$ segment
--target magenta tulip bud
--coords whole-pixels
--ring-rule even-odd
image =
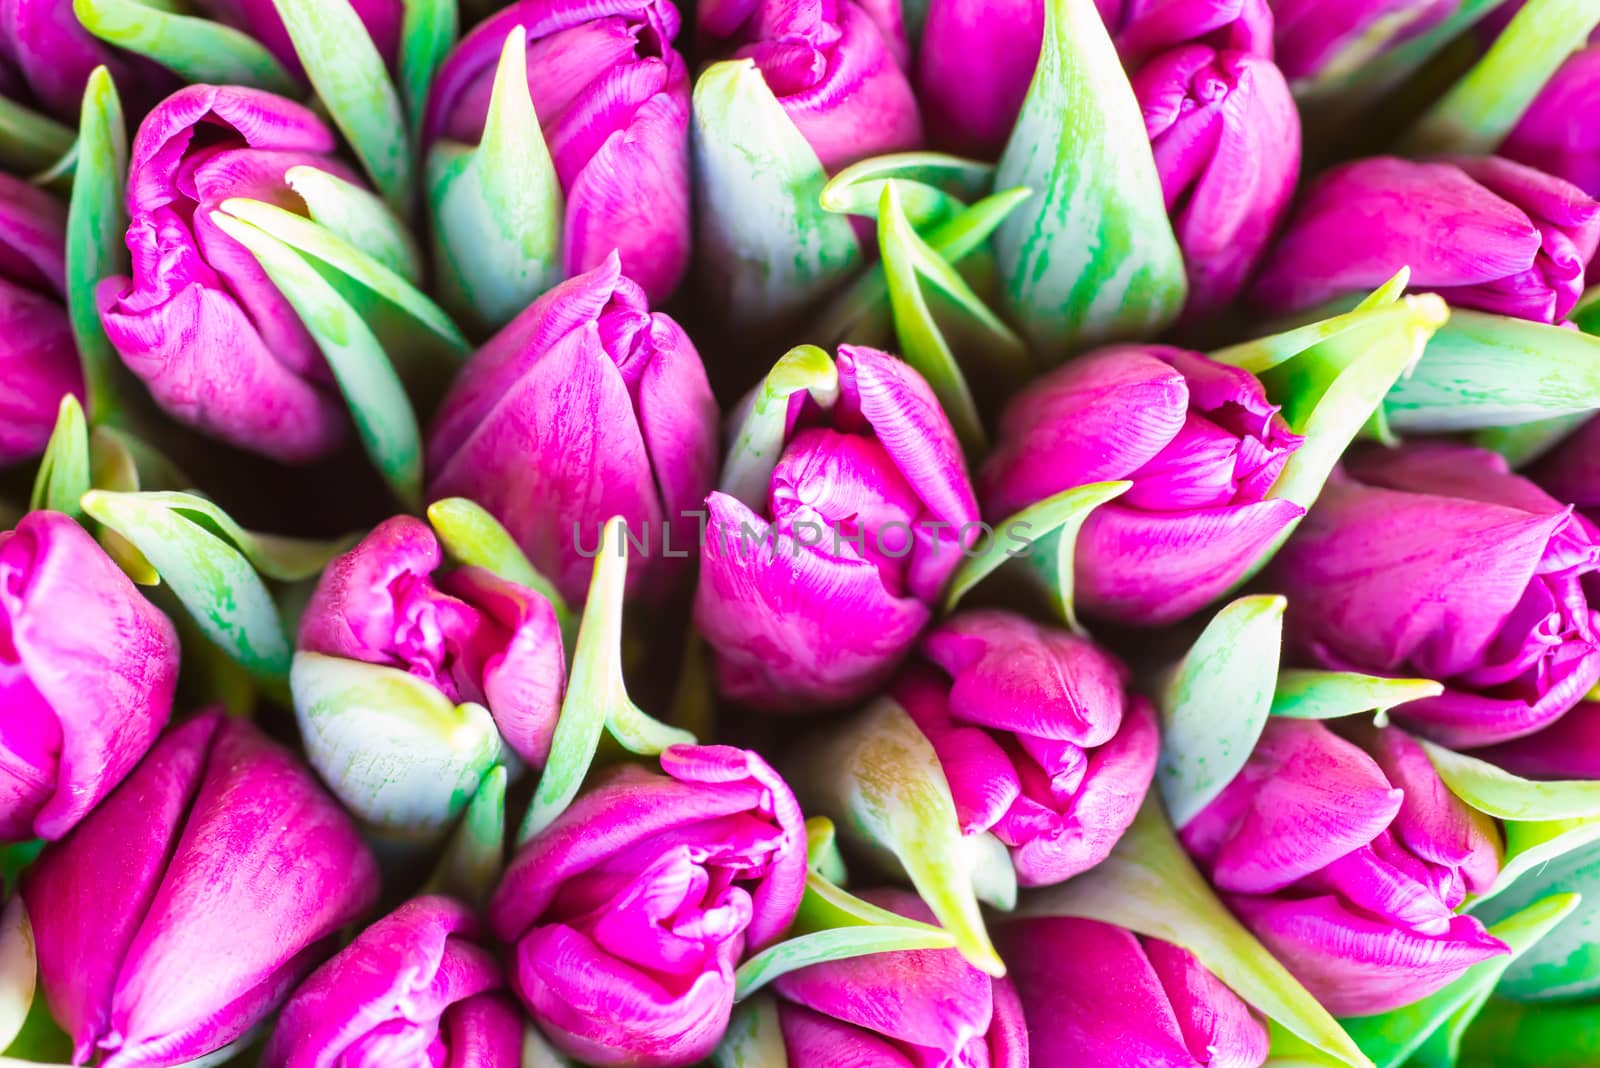
[[[923,128],[906,70],[908,52],[898,0],[702,0],[699,11],[699,30],[737,58],[751,58],[792,122],[816,154],[824,170],[831,173],[861,159],[922,146]]]
[[[637,559],[628,567],[629,592],[659,593],[670,587],[691,556],[705,497],[715,476],[719,415],[700,358],[687,334],[668,316],[650,311],[642,289],[623,275],[614,254],[595,269],[555,286],[485,344],[462,372],[442,405],[428,444],[431,497],[465,496],[485,507],[510,531],[532,562],[574,604],[584,600],[596,552],[617,550],[600,544],[604,523],[615,515],[626,521]]]
[[[1266,495],[1302,439],[1291,432],[1255,376],[1188,351],[1162,346],[1115,346],[1087,354],[1042,377],[1012,400],[1002,418],[997,444],[979,479],[986,514],[997,520],[1069,488],[1106,480],[1132,480],[1129,491],[1091,513],[1076,542],[1074,596],[1086,614],[1145,625],[1169,623],[1200,609],[1235,585],[1263,552],[1304,512],[1298,504]]]
[[[288,70],[302,76],[303,68],[294,45],[273,0],[197,0],[198,5],[218,21],[242,31],[257,40]],[[403,0],[347,0],[366,28],[379,53],[391,68],[395,66],[399,53],[404,7]]]
[[[996,933],[1030,1028],[1030,1068],[1079,1068],[1090,1065],[1160,1065],[1164,1068],[1258,1068],[1268,1059],[1269,1035],[1263,1019],[1184,948],[1108,924],[1073,917],[1043,917],[1005,922]]]
[[[51,1013],[73,1041],[75,1064],[105,1053],[101,1068],[180,1065],[232,1043],[273,1012],[299,981],[332,949],[330,936],[376,902],[378,869],[351,822],[296,758],[248,722],[212,711],[166,734],[130,776],[63,841],[47,846],[20,886],[36,940],[40,979]]]
[[[179,641],[171,621],[147,601],[84,529],[64,514],[38,510],[24,517],[14,530],[0,533],[0,740],[0,842],[32,838],[59,839],[72,829],[124,779],[154,742],[170,716],[179,668]]]
[[[1453,305],[1544,323],[1561,323],[1582,294],[1586,270],[1600,240],[1600,204],[1569,182],[1497,156],[1425,163],[1379,156],[1346,164],[1326,172],[1306,190],[1282,238],[1275,244],[1251,293],[1256,302],[1273,314],[1294,313],[1379,286],[1402,267],[1409,267],[1412,289],[1437,292]]]
[[[1277,61],[1290,82],[1312,81],[1325,72],[1348,71],[1431,29],[1455,13],[1462,0],[1270,0],[1276,23],[1274,37]]]
[[[1316,721],[1272,718],[1244,769],[1180,834],[1228,904],[1287,968],[1336,1016],[1368,1015],[1393,1010],[1434,993],[1478,962],[1509,951],[1477,918],[1455,913],[1468,892],[1485,892],[1499,873],[1501,846],[1493,821],[1464,804],[1445,787],[1419,743],[1395,729],[1372,730],[1366,751]]]
[[[1096,5],[1127,66],[1133,71],[1156,52],[1191,43],[1205,44],[1217,50],[1237,51],[1271,59],[1273,53],[1274,15],[1268,0],[1096,0]]]
[[[1127,692],[1128,670],[1087,639],[998,610],[961,613],[932,631],[922,643],[922,655],[940,670],[921,668],[908,671],[890,692],[932,743],[949,784],[964,835],[991,833],[1009,848],[1020,886],[1057,884],[1101,862],[1134,819],[1154,776],[1159,738],[1150,701]]]
[[[333,560],[324,571],[300,622],[299,650],[401,669],[431,684],[455,704],[472,701],[488,709],[504,741],[535,768],[545,764],[560,708],[565,681],[565,659],[556,613],[544,596],[478,567],[464,566],[445,572],[440,544],[431,529],[418,519],[400,515],[381,524],[349,552]]]
[[[176,77],[152,61],[110,45],[93,35],[81,24],[75,12],[73,0],[0,0],[0,58],[6,59],[44,110],[76,126],[90,73],[98,66],[106,66],[124,100],[129,102],[138,114],[178,83]]]
[[[476,27],[442,65],[431,93],[425,130],[428,143],[441,137],[474,146],[482,139],[497,63],[508,33],[520,26],[527,31],[527,85],[566,203],[562,246],[568,275],[604,268],[612,249],[620,255],[623,273],[639,285],[652,302],[668,298],[688,266],[691,242],[689,203],[689,79],[684,59],[673,49],[681,18],[670,0],[519,0]]]
[[[54,427],[63,395],[84,396],[83,376],[69,322],[62,303],[65,298],[65,207],[52,196],[27,182],[0,173],[0,381],[6,385],[0,393],[0,466],[32,458],[44,451]]]
[[[492,953],[477,942],[478,922],[468,907],[448,897],[426,896],[411,900],[361,932],[352,943],[315,971],[285,1004],[261,1061],[262,1068],[347,1068],[359,1065],[434,1065],[461,1068],[520,1068],[523,1032],[520,1014],[506,996],[496,993],[505,983]]]
[[[724,695],[774,710],[848,704],[880,689],[923,631],[950,575],[980,534],[977,507],[956,435],[926,382],[911,367],[879,350],[841,345],[837,361],[840,400],[827,414],[811,403],[791,415],[782,450],[767,484],[764,514],[723,491],[710,494],[695,613],[698,626],[716,652],[719,684]]]
[[[956,949],[886,952],[808,966],[778,977],[773,984],[779,998],[778,1015],[789,1068],[834,1068],[843,1064],[873,1068],[908,1065],[985,1066],[989,1068],[1027,1068],[1030,1062],[1029,1028],[1011,981],[990,977],[968,963]],[[930,909],[916,896],[903,890],[889,889],[863,892],[865,901],[926,924],[936,922]]]
[[[1299,114],[1282,74],[1270,60],[1239,51],[1220,51],[1204,45],[1188,45],[1153,57],[1134,75],[1133,86],[1144,116],[1166,202],[1186,265],[1189,282],[1186,314],[1199,318],[1224,310],[1242,290],[1287,211],[1298,178],[1301,152]]]
[[[1439,680],[1443,694],[1394,708],[1394,718],[1451,748],[1478,747],[1527,735],[1558,720],[1600,680],[1600,619],[1586,601],[1585,583],[1600,567],[1600,536],[1593,525],[1522,477],[1511,474],[1498,454],[1448,443],[1357,453],[1328,484],[1312,511],[1275,561],[1271,581],[1288,596],[1287,634],[1303,658],[1326,668]]]
[[[306,461],[337,446],[346,428],[342,406],[323,357],[289,302],[268,279],[252,253],[221,231],[210,215],[228,198],[247,197],[285,206],[301,205],[284,176],[293,167],[306,165],[354,179],[333,157],[335,135],[309,110],[286,99],[253,89],[192,85],[167,98],[145,118],[133,143],[127,193],[133,276],[102,280],[96,295],[105,329],[126,365],[145,382],[158,404],[176,419],[229,442],[287,462]]]
[[[1575,184],[1591,197],[1600,197],[1600,132],[1584,118],[1600,107],[1600,44],[1592,44],[1571,56],[1547,83],[1497,150],[1504,157],[1539,169]]]
[[[708,1055],[726,1030],[733,1003],[735,969],[743,958],[780,938],[796,914],[806,878],[806,838],[801,813],[787,785],[759,756],[730,746],[677,746],[661,754],[662,775],[631,765],[614,770],[519,850],[487,908],[491,931],[513,949],[509,966],[512,987],[549,1039],[578,1060],[599,1066],[668,1066],[689,1064]]]

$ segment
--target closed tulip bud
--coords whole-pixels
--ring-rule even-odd
[[[176,79],[157,64],[104,43],[82,26],[76,16],[73,0],[0,0],[0,54],[18,73],[30,93],[49,113],[76,124],[89,75],[97,66],[106,66],[123,96],[142,108],[154,103],[161,93],[176,85]]]
[[[289,462],[309,460],[330,451],[341,440],[346,422],[329,369],[306,327],[248,250],[220,230],[210,214],[229,198],[248,197],[300,211],[302,203],[285,176],[291,168],[304,165],[354,179],[333,157],[335,134],[309,110],[286,99],[253,89],[192,85],[167,98],[145,118],[133,143],[127,192],[132,276],[102,280],[96,294],[104,327],[125,364],[146,383],[158,404],[176,419],[229,442]]]
[[[0,533],[0,741],[0,842],[32,838],[59,839],[75,826],[121,782],[150,747],[170,716],[179,667],[179,642],[172,623],[145,599],[85,530],[65,515],[38,510],[24,517],[14,530]]]
[[[1539,169],[1573,183],[1591,197],[1600,197],[1600,132],[1583,119],[1600,106],[1600,44],[1592,44],[1572,55],[1547,83],[1497,150],[1504,157]]]
[[[1128,67],[1135,68],[1155,52],[1190,43],[1203,43],[1218,50],[1238,51],[1269,58],[1273,55],[1274,15],[1268,0],[1094,0]]]
[[[1419,744],[1396,729],[1370,730],[1365,751],[1317,721],[1272,718],[1245,767],[1180,835],[1232,910],[1329,1011],[1338,1016],[1371,1015],[1412,1003],[1452,982],[1474,964],[1508,951],[1475,917],[1455,913],[1469,892],[1485,892],[1499,873],[1501,848],[1497,830],[1488,818],[1468,807],[1445,787]]]
[[[1030,1062],[1029,1030],[1014,988],[1007,979],[990,977],[966,962],[955,948],[880,953],[808,966],[775,979],[778,1019],[789,1068],[825,1068],[845,1064],[874,1068],[914,1064],[987,1066],[991,1068],[1027,1068]],[[921,900],[907,891],[886,889],[861,894],[870,903],[924,923],[934,922],[933,914]]]
[[[1185,260],[1190,285],[1185,311],[1192,319],[1224,311],[1243,288],[1288,209],[1300,169],[1300,124],[1298,112],[1281,73],[1269,59],[1239,51],[1222,51],[1196,43],[1152,57],[1133,77],[1173,226]]]
[[[829,411],[810,404],[791,414],[776,464],[753,502],[718,491],[705,500],[710,518],[702,548],[695,620],[717,654],[719,687],[729,697],[773,709],[804,708],[858,701],[882,686],[925,627],[949,577],[979,533],[978,511],[956,435],[926,382],[905,363],[874,349],[841,345],[837,359],[839,400]]]
[[[1347,74],[1402,43],[1423,34],[1451,16],[1461,5],[1461,0],[1269,0],[1275,20],[1274,40],[1277,60],[1291,83],[1312,82],[1325,75],[1332,77]]]
[[[922,643],[923,656],[939,670],[919,668],[908,671],[890,692],[932,743],[949,784],[963,834],[991,833],[1009,848],[1020,886],[1042,886],[1061,882],[1103,861],[1139,810],[1154,774],[1158,744],[1154,713],[1147,699],[1127,692],[1128,669],[1087,639],[996,610],[961,613],[932,631]]]
[[[242,31],[258,41],[289,71],[303,74],[302,65],[274,0],[197,0],[198,6],[218,21]],[[392,69],[398,58],[404,9],[403,0],[347,0],[368,31],[379,53]]]
[[[863,158],[920,147],[923,136],[922,125],[905,67],[907,52],[898,0],[860,4],[855,0],[705,0],[700,7],[700,30],[735,58],[752,60],[786,114],[815,153],[825,172],[832,173]]]
[[[653,302],[668,298],[686,269],[690,251],[689,196],[689,83],[686,65],[674,46],[681,18],[670,0],[604,0],[600,4],[564,0],[519,0],[476,27],[444,61],[430,95],[424,141],[473,147],[484,137],[497,63],[508,34],[520,26],[527,32],[527,87],[565,202],[564,219],[547,222],[558,231],[566,275],[603,268],[615,248],[625,272]],[[472,257],[473,248],[453,249],[458,260]]]
[[[51,1012],[73,1042],[76,1064],[103,1053],[102,1068],[181,1065],[231,1044],[272,1013],[306,974],[332,949],[331,936],[375,902],[379,888],[376,865],[348,818],[295,758],[249,723],[213,711],[167,733],[121,786],[64,840],[46,848],[22,882],[21,892],[35,936],[41,985]]]
[[[1264,551],[1305,512],[1297,503],[1267,495],[1301,438],[1291,432],[1255,376],[1188,351],[1160,346],[1117,346],[1086,354],[1035,382],[1012,401],[1003,415],[996,447],[979,478],[986,513],[997,519],[1072,487],[1107,480],[1130,480],[1134,485],[1121,497],[1094,510],[1079,534],[1075,551],[1074,596],[1084,613],[1144,625],[1172,622],[1199,609],[1240,581]]]
[[[53,429],[61,398],[69,393],[81,398],[84,393],[83,376],[65,308],[65,207],[52,196],[24,181],[0,173],[0,380],[7,386],[0,395],[0,466],[32,458],[43,452]]]
[[[1097,921],[1070,917],[1040,917],[1003,923],[996,932],[1030,1028],[1030,1068],[1077,1068],[1084,1065],[1160,1065],[1166,1068],[1258,1068],[1268,1057],[1269,1035],[1262,1018],[1187,951],[1175,945]]]
[[[1541,323],[1562,323],[1583,292],[1585,272],[1600,240],[1600,204],[1568,181],[1499,157],[1426,162],[1378,156],[1335,167],[1310,184],[1251,291],[1258,305],[1275,315],[1299,312],[1379,285],[1401,267],[1410,267],[1411,288],[1436,292],[1452,304]]]
[[[597,553],[616,550],[600,544],[604,522],[619,515],[644,546],[628,573],[629,592],[659,593],[669,587],[690,557],[704,498],[714,478],[718,430],[716,406],[699,356],[687,335],[670,317],[650,311],[642,289],[623,275],[615,254],[595,269],[557,285],[486,343],[462,372],[444,401],[428,443],[431,497],[464,496],[481,504],[506,527],[532,562],[572,602],[582,602]]]
[[[1528,735],[1558,720],[1600,680],[1600,620],[1587,602],[1586,589],[1600,565],[1600,538],[1592,525],[1525,479],[1510,473],[1501,456],[1465,446],[1436,444],[1361,453],[1348,459],[1273,565],[1272,582],[1288,596],[1287,635],[1302,657],[1325,668],[1434,679],[1446,686],[1443,694],[1394,708],[1394,718],[1451,748],[1472,748]]]
[[[329,563],[301,619],[298,648],[313,653],[397,668],[431,684],[453,703],[473,702],[487,707],[508,746],[531,765],[541,766],[548,754],[565,684],[565,661],[556,613],[544,596],[471,565],[445,572],[439,541],[425,523],[405,515],[382,523],[353,549]]]
[[[512,948],[509,967],[512,988],[551,1041],[585,1064],[664,1066],[689,1064],[708,1055],[724,1033],[733,1005],[735,968],[745,956],[775,941],[789,926],[798,908],[806,877],[806,837],[800,811],[787,785],[757,755],[731,747],[679,745],[661,754],[662,775],[631,765],[611,772],[519,850],[488,906],[490,929]]]
[[[520,1068],[523,1026],[515,1006],[499,992],[505,983],[493,955],[477,941],[479,924],[468,907],[447,897],[426,896],[411,900],[362,931],[353,942],[309,976],[284,1006],[260,1063],[265,1068],[340,1068],[358,1065],[438,1065],[462,1068]]]

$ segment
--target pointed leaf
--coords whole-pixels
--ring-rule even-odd
[[[769,997],[760,997],[735,1005],[726,1033],[712,1054],[711,1063],[715,1068],[789,1068],[786,1047],[783,1040],[776,1003]]]
[[[1402,141],[1403,151],[1414,156],[1492,154],[1564,61],[1585,43],[1591,31],[1600,23],[1600,7],[1591,0],[1527,0],[1479,61],[1423,115]]]
[[[810,756],[799,780],[811,810],[829,814],[843,832],[861,844],[894,858],[970,964],[994,976],[1005,972],[984,926],[975,889],[973,854],[964,843],[949,786],[933,747],[901,707],[886,699],[878,701],[850,723],[840,728]]]
[[[438,500],[428,506],[427,518],[446,552],[458,563],[485,568],[502,579],[532,589],[550,603],[562,632],[565,648],[571,649],[576,636],[577,618],[558,591],[532,564],[503,526],[489,513],[473,501],[458,497]]]
[[[796,936],[770,947],[747,960],[736,972],[736,999],[741,999],[758,990],[780,976],[812,965],[886,952],[951,948],[953,943],[949,936],[936,928],[917,930],[902,926],[884,925],[835,928]]]
[[[1486,761],[1450,750],[1425,740],[1419,740],[1444,783],[1451,791],[1478,810],[1501,820],[1536,821],[1575,819],[1600,815],[1600,781],[1533,781],[1516,776]]]
[[[765,506],[768,483],[785,446],[789,407],[793,396],[804,391],[822,409],[831,409],[839,397],[838,371],[829,354],[813,345],[800,345],[781,357],[760,385],[747,399],[738,419],[738,428],[723,465],[720,489],[755,509]]]
[[[1394,305],[1400,298],[1409,283],[1411,269],[1403,267],[1381,286],[1346,310],[1330,308],[1327,314],[1266,336],[1209,352],[1210,359],[1250,372],[1257,376],[1322,343],[1369,324],[1372,311]]]
[[[1173,822],[1180,829],[1209,804],[1244,767],[1268,719],[1276,686],[1286,598],[1276,595],[1256,595],[1238,599],[1219,611],[1191,647],[1162,691],[1159,706],[1162,728],[1162,744],[1156,779]]]
[[[709,287],[725,304],[736,325],[760,322],[798,309],[824,293],[862,262],[862,251],[848,219],[823,209],[819,197],[828,180],[817,155],[788,117],[751,59],[713,62],[697,79],[692,101],[698,225],[697,246],[710,274]]]
[[[406,113],[410,119],[414,130],[421,126],[428,94],[438,70],[457,38],[460,17],[455,0],[403,0],[404,11],[398,65]]]
[[[256,569],[235,545],[169,504],[170,494],[122,493],[92,490],[82,498],[83,511],[133,544],[167,583],[208,638],[258,678],[281,680],[289,671],[292,650],[277,608]]]
[[[420,506],[422,474],[421,434],[415,414],[392,364],[369,327],[310,262],[270,233],[222,211],[211,216],[220,228],[251,251],[276,287],[283,292],[317,342],[347,402],[366,451],[400,501],[411,508]]]
[[[503,870],[505,855],[505,796],[507,772],[504,765],[493,767],[483,778],[452,836],[430,882],[430,891],[450,895],[481,908],[493,892]]]
[[[37,980],[37,963],[32,929],[22,898],[14,893],[0,916],[0,1051],[6,1050],[17,1037],[33,1003]]]
[[[1371,1068],[1371,1063],[1340,1026],[1286,969],[1229,913],[1182,849],[1153,796],[1104,863],[1066,883],[1031,893],[1018,910],[1022,916],[1073,916],[1123,926],[1145,936],[1165,940],[1185,948],[1239,996],[1306,1043],[1356,1068]]]
[[[172,11],[159,2],[135,0],[73,0],[73,8],[81,25],[101,39],[154,60],[179,74],[185,82],[247,86],[289,96],[299,95],[300,87],[294,77],[254,37],[221,23]]]
[[[1563,912],[1559,926],[1505,967],[1497,988],[1500,995],[1523,1001],[1567,1000],[1593,997],[1600,989],[1600,845],[1590,844],[1549,861],[1492,899],[1473,905],[1472,914],[1492,925],[1537,903],[1548,902],[1552,896],[1572,899],[1572,906]]]
[[[62,397],[58,410],[58,418],[38,468],[30,501],[30,509],[46,509],[77,517],[81,515],[80,499],[90,488],[90,456],[88,432],[83,410],[75,396],[68,394]]]
[[[74,150],[74,132],[67,127],[4,96],[0,96],[0,164],[5,170],[23,175],[34,175],[56,166],[62,159]]]
[[[883,187],[892,181],[901,187],[903,214],[919,230],[944,221],[964,210],[967,204],[982,197],[993,184],[994,165],[935,152],[904,152],[869,158],[838,171],[823,189],[818,200],[827,211],[878,218]]]
[[[407,228],[380,198],[365,188],[319,167],[302,165],[285,171],[285,181],[305,203],[311,219],[338,239],[415,286],[421,285],[423,278],[421,254]],[[441,331],[441,335],[453,340],[457,333],[452,327]]]
[[[820,875],[835,886],[841,887],[846,884],[847,874],[843,859],[838,847],[835,826],[828,818],[818,816],[806,820],[808,869]]]
[[[1289,669],[1279,672],[1271,709],[1271,715],[1303,719],[1332,719],[1372,711],[1377,713],[1381,722],[1388,710],[1404,703],[1438,695],[1443,692],[1443,685],[1432,680],[1370,676],[1352,672]]]
[[[1183,259],[1167,215],[1160,182],[1138,104],[1094,0],[1045,0],[1045,31],[1040,60],[1013,134],[997,166],[996,188],[1024,186],[1037,191],[1025,207],[1008,218],[997,234],[997,248],[1008,307],[1036,348],[1057,356],[1109,340],[1149,337],[1176,319],[1188,291]]]
[[[412,196],[412,177],[405,115],[380,53],[349,0],[273,0],[314,89],[384,198],[403,216],[408,215]]]
[[[506,37],[495,77],[482,139],[475,148],[444,142],[431,150],[428,167],[428,201],[433,215],[436,256],[444,292],[451,307],[489,328],[501,327],[563,276],[564,197],[528,88],[526,30],[518,24]]]
[[[212,501],[194,494],[169,491],[155,491],[139,494],[141,504],[166,508],[223,541],[247,560],[253,568],[267,578],[288,582],[302,581],[317,576],[330,560],[351,547],[353,539],[349,537],[320,541],[254,533],[243,529],[222,509]]]
[[[128,253],[124,242],[127,222],[123,199],[128,157],[127,135],[121,103],[109,73],[101,66],[91,74],[84,95],[77,149],[78,156],[69,205],[66,253],[67,305],[75,342],[82,362],[88,397],[88,414],[91,425],[109,420],[120,407],[117,391],[121,372],[121,362],[101,324],[94,292],[99,280],[127,271]]]

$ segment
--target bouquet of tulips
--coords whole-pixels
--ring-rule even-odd
[[[1600,0],[0,0],[0,1067],[209,1068],[1589,1068],[1600,1065]]]

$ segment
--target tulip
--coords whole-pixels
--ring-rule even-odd
[[[1256,1068],[1266,1062],[1269,1038],[1263,1019],[1188,952],[1175,945],[1108,924],[1074,917],[1040,917],[1004,923],[997,933],[1033,1037],[1030,1047],[1031,1068],[1074,1068],[1085,1065],[1160,1065],[1166,1068]]]
[[[832,1066],[981,1065],[991,1068],[1026,1068],[1030,1061],[1029,1029],[1015,990],[1007,979],[990,977],[967,963],[955,949],[887,952],[812,965],[778,977],[774,982],[782,1040],[789,1068],[828,1068]],[[935,919],[926,905],[912,893],[888,889],[862,893],[863,899],[912,919],[930,923]]]
[[[161,92],[176,83],[172,75],[153,62],[104,43],[82,26],[75,14],[73,0],[0,0],[0,56],[17,72],[31,94],[50,114],[76,124],[89,75],[96,67],[106,65],[122,95],[137,106],[153,104]]]
[[[1394,708],[1393,717],[1451,748],[1473,748],[1528,735],[1558,720],[1600,680],[1600,620],[1586,602],[1585,584],[1600,566],[1600,537],[1593,526],[1525,479],[1510,473],[1500,455],[1463,446],[1433,444],[1359,453],[1347,460],[1274,564],[1272,580],[1288,597],[1287,636],[1304,659],[1334,669],[1434,679],[1445,686],[1443,694]]]
[[[1092,352],[1043,377],[1013,399],[1002,417],[997,446],[979,476],[986,513],[998,519],[1069,488],[1098,481],[1128,479],[1134,485],[1116,501],[1097,507],[1076,539],[1073,595],[1084,612],[1118,621],[1148,625],[1172,622],[1198,610],[1241,580],[1259,556],[1304,514],[1299,504],[1266,495],[1302,439],[1290,431],[1254,376],[1192,352],[1160,346],[1116,346]]]
[[[521,1064],[522,1022],[513,1004],[496,992],[504,983],[492,953],[475,942],[479,924],[468,907],[448,897],[426,896],[411,900],[361,932],[352,943],[315,971],[285,1004],[261,1061],[263,1068],[333,1068],[360,1065],[449,1065],[461,1068],[517,1068]]]
[[[788,787],[759,756],[733,747],[678,745],[661,754],[661,775],[630,764],[608,774],[519,850],[487,907],[494,936],[511,946],[510,985],[550,1040],[585,1064],[659,1066],[688,1064],[707,1056],[725,1031],[733,1004],[735,967],[746,956],[782,936],[797,911],[806,878],[806,837],[799,809]]]
[[[430,96],[424,140],[476,145],[484,135],[496,65],[508,33],[518,26],[527,30],[527,85],[565,200],[562,248],[567,275],[603,268],[615,248],[625,272],[653,302],[667,299],[679,282],[689,260],[689,83],[686,65],[673,46],[681,18],[670,0],[606,0],[600,4],[563,0],[519,0],[476,27],[442,65]]]
[[[701,32],[731,51],[734,58],[752,60],[789,119],[814,151],[824,171],[831,174],[860,159],[919,147],[923,139],[922,124],[905,68],[908,54],[898,0],[858,3],[854,0],[704,0],[699,10]]]
[[[284,176],[291,168],[304,165],[352,178],[330,155],[336,147],[335,135],[309,110],[281,97],[252,89],[192,85],[164,100],[142,122],[132,148],[127,198],[133,275],[102,280],[96,294],[104,328],[126,365],[148,385],[157,403],[173,417],[231,443],[289,463],[310,460],[335,448],[344,432],[345,418],[323,357],[289,302],[270,282],[252,254],[220,230],[210,216],[227,198],[249,197],[291,208],[301,203]]]
[[[792,418],[762,501],[745,501],[719,491],[705,499],[710,521],[701,548],[701,574],[695,609],[698,626],[716,653],[718,682],[725,696],[775,709],[850,703],[879,689],[925,627],[946,582],[980,527],[976,504],[954,431],[925,381],[908,365],[875,349],[841,345],[838,357],[839,403],[829,412],[809,409]]]
[[[1453,305],[1544,323],[1563,322],[1582,293],[1586,269],[1600,241],[1600,205],[1572,183],[1496,156],[1425,163],[1378,156],[1331,169],[1310,185],[1252,289],[1255,300],[1271,314],[1295,313],[1377,286],[1407,265],[1413,289],[1436,291]]]
[[[303,69],[298,54],[275,4],[270,0],[197,0],[199,6],[218,21],[242,31],[258,41],[288,70],[303,75]],[[401,30],[404,13],[403,0],[347,0],[367,29],[379,53],[391,68],[395,65],[400,49]]]
[[[27,183],[0,173],[0,338],[0,378],[7,386],[0,398],[0,466],[35,457],[44,450],[53,429],[61,398],[68,393],[83,397],[83,378],[70,325],[61,302],[65,297],[65,209],[55,198]]]
[[[378,892],[377,866],[347,817],[292,755],[247,722],[211,711],[166,734],[133,773],[64,840],[45,849],[20,886],[36,941],[40,979],[48,1006],[74,1045],[74,1062],[82,1065],[102,1051],[101,1068],[179,1065],[229,1045],[271,1014],[299,981],[332,949],[332,935],[374,903]]]
[[[1545,86],[1497,150],[1503,157],[1534,167],[1573,183],[1591,197],[1600,197],[1600,138],[1584,118],[1600,106],[1600,44],[1593,44],[1572,55]]]
[[[1009,848],[1019,883],[1026,887],[1056,884],[1103,861],[1136,815],[1154,775],[1159,740],[1149,700],[1127,692],[1128,669],[1087,639],[1000,611],[977,611],[960,614],[932,631],[921,644],[922,654],[937,668],[908,671],[890,692],[932,743],[949,784],[964,835],[990,832]]]
[[[1288,209],[1298,175],[1300,160],[1300,123],[1297,109],[1281,73],[1270,60],[1241,51],[1222,51],[1199,44],[1180,47],[1152,58],[1134,75],[1133,84],[1150,137],[1166,203],[1187,268],[1189,291],[1185,310],[1192,318],[1224,310],[1243,288]]]
[[[1269,0],[1275,20],[1274,41],[1278,63],[1291,83],[1313,81],[1322,76],[1344,75],[1411,38],[1417,37],[1446,20],[1461,6],[1460,0]]]
[[[1238,51],[1269,58],[1273,55],[1274,15],[1268,0],[1095,0],[1096,6],[1130,68],[1136,67],[1153,53],[1187,43],[1203,43],[1220,50]]]
[[[1182,839],[1232,909],[1325,1007],[1336,1016],[1371,1015],[1410,1004],[1449,984],[1475,963],[1509,951],[1474,916],[1455,914],[1467,894],[1487,891],[1500,869],[1501,844],[1493,822],[1455,797],[1443,784],[1420,745],[1396,729],[1370,730],[1366,750],[1338,736],[1319,721],[1273,718],[1243,770],[1181,832]]]
[[[658,593],[668,588],[689,557],[703,500],[714,478],[718,412],[699,356],[685,332],[668,316],[650,312],[641,287],[622,275],[618,256],[609,255],[599,267],[557,285],[491,339],[471,360],[444,401],[428,443],[432,498],[465,496],[485,507],[507,528],[533,563],[572,602],[582,602],[596,552],[614,550],[599,545],[603,523],[619,515],[644,545],[639,566],[628,568],[628,590]]]
[[[59,513],[38,510],[24,517],[14,530],[0,533],[0,728],[0,842],[30,838],[59,839],[80,823],[131,771],[169,720],[178,674],[180,645],[172,623],[148,602],[78,523]]]

